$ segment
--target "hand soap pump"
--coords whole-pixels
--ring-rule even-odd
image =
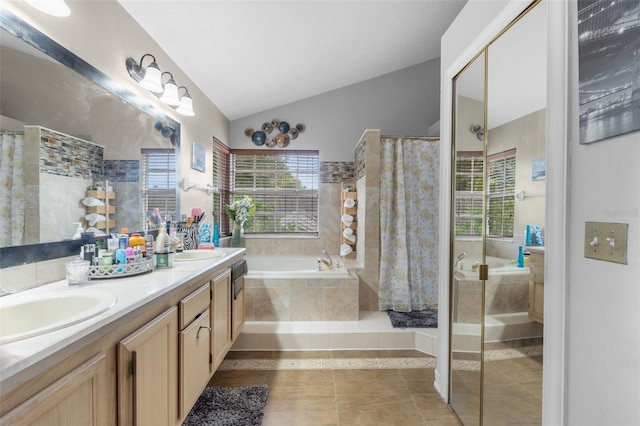
[[[71,224],[77,224],[78,226],[76,229],[75,233],[72,238],[74,240],[82,239],[81,238],[84,231],[84,230],[81,225],[83,223],[79,222],[74,222]]]

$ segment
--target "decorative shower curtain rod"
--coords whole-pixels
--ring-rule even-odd
[[[437,136],[417,136],[397,135],[381,135],[380,138],[393,138],[414,139],[419,139],[432,142],[439,141],[441,137]]]

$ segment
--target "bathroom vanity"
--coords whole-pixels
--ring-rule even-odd
[[[530,261],[529,265],[530,269],[529,298],[528,315],[530,319],[540,323],[544,323],[544,247],[527,247],[527,249],[530,253]]]
[[[86,286],[113,293],[117,299],[115,305],[105,312],[79,323],[48,333],[0,345],[0,424],[45,424],[56,425],[79,424],[87,425],[128,424],[180,425],[230,348],[244,322],[243,310],[237,301],[244,300],[243,289],[233,291],[230,271],[244,259],[245,249],[216,249],[224,252],[224,256],[210,259],[177,262],[173,268],[159,269],[147,274],[110,280],[92,281]],[[71,289],[64,280],[28,292],[57,290],[62,293]]]

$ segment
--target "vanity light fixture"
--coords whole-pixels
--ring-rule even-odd
[[[161,72],[157,64],[154,56],[150,54],[144,54],[140,61],[140,65],[131,58],[127,58],[126,63],[127,70],[132,78],[140,83],[141,86],[150,91],[157,94],[163,93],[163,89],[161,81]],[[148,56],[152,58],[152,62],[148,65],[146,69],[142,67],[143,59]]]
[[[154,56],[150,54],[144,54],[140,60],[139,65],[133,58],[126,58],[126,67],[131,77],[143,87],[157,95],[163,103],[167,104],[175,108],[177,113],[187,116],[194,116],[193,105],[192,99],[186,87],[177,85],[171,72],[162,72],[158,66]],[[152,61],[145,69],[142,65],[144,60],[147,56],[151,57]],[[169,74],[169,79],[163,86],[162,78],[165,74]],[[179,89],[183,87],[185,91],[182,96],[179,96]]]
[[[53,16],[61,17],[65,17],[70,15],[70,10],[68,6],[64,0],[26,0],[28,4],[37,9],[43,12]]]
[[[194,116],[195,114],[193,110],[193,104],[192,99],[186,87],[181,85],[178,90],[182,88],[185,90],[184,94],[180,98],[180,105],[176,109],[177,112],[183,115],[188,116]]]
[[[163,76],[167,73],[170,77],[168,81],[164,85],[164,90],[162,95],[160,98],[161,101],[171,106],[178,107],[176,106],[180,105],[180,100],[178,96],[178,88],[173,77],[172,73],[164,71],[161,76]]]

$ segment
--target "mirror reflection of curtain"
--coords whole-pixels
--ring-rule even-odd
[[[379,309],[406,312],[437,306],[438,294],[438,204],[439,182],[439,141],[422,138],[386,138],[382,136],[381,143],[380,209],[380,245]]]
[[[0,142],[0,150],[1,154],[0,161],[0,247],[20,245],[24,243],[25,209],[24,160],[24,139],[22,134],[7,132],[2,132]]]

